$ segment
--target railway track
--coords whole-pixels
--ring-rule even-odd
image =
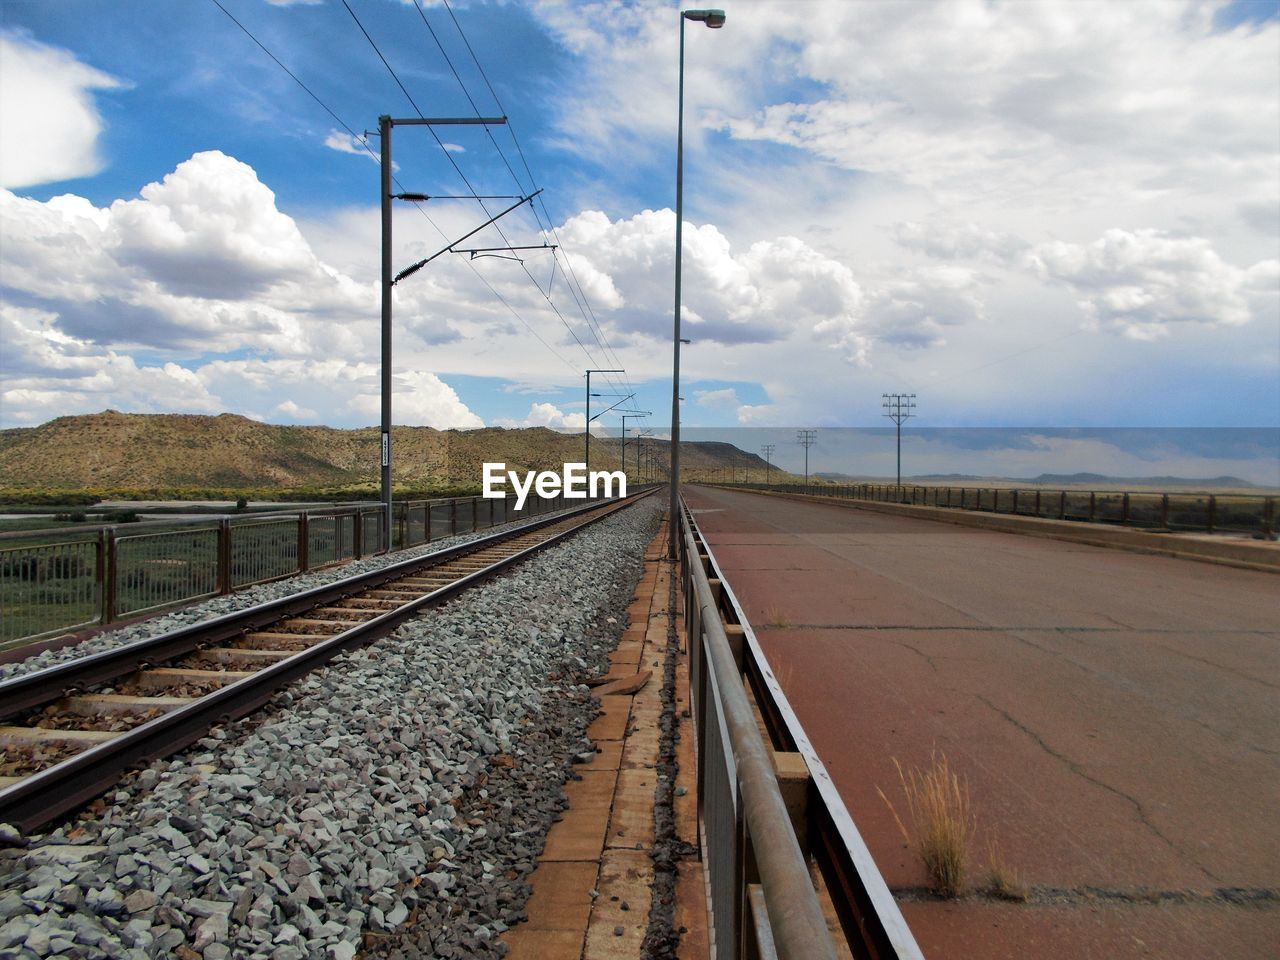
[[[279,689],[318,668],[338,654],[375,641],[411,617],[648,495],[641,493],[624,500],[583,507],[566,516],[551,517],[230,614],[129,645],[0,682],[0,747],[11,775],[0,778],[0,819],[29,833],[77,809],[119,780],[128,770],[184,748],[215,725],[242,717],[266,703]]]

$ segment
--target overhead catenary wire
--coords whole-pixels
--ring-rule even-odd
[[[282,62],[218,0],[211,1],[282,70],[302,88],[334,121],[344,128],[353,139],[361,143],[368,152],[376,158],[377,154],[368,147],[366,138],[358,134],[348,125],[295,74]]]
[[[593,337],[612,362],[624,366],[613,349],[577,275],[566,250],[565,262],[561,269],[566,278],[566,283]],[[448,0],[444,0],[444,5],[475,66],[500,112],[505,116],[507,112]],[[468,100],[479,117],[479,109],[421,8],[418,0],[414,0],[420,16],[427,27]],[[509,118],[506,127],[531,184],[537,183],[512,123]],[[548,227],[557,248],[565,250],[563,242],[543,199],[538,199]],[[517,185],[523,186],[490,133],[490,137]],[[633,389],[629,376],[624,376],[628,387]],[[542,218],[538,218],[535,207],[535,217],[542,229]],[[552,254],[558,261],[558,254]]]
[[[284,72],[301,88],[375,160],[379,159],[379,153],[369,145],[367,137],[359,134],[348,124],[260,40],[218,0],[212,0],[222,12]],[[520,322],[538,341],[571,370],[577,371],[578,367],[569,361],[554,347],[543,338],[529,322],[493,285],[472,262],[467,261],[469,267],[486,288],[516,320]],[[422,117],[423,113],[394,68],[348,3],[343,0],[343,5],[383,65],[417,114]],[[561,265],[561,273],[570,282],[565,283],[582,313],[584,304],[591,310],[571,263],[567,257]],[[551,298],[548,291],[543,295],[554,313],[591,364],[599,363]],[[433,137],[470,192],[470,197],[478,201],[482,209],[487,210],[480,196],[438,135],[432,130]],[[611,346],[599,336],[584,312],[588,328],[599,347],[617,363],[621,364]],[[419,204],[414,205],[435,231],[447,241],[449,237]],[[541,284],[522,262],[522,267],[539,292],[543,293]],[[519,144],[516,140],[516,146],[531,182],[535,182]],[[504,157],[504,162],[518,187],[523,190],[524,186]],[[393,180],[400,191],[405,193],[403,184],[393,174]],[[499,233],[507,247],[511,247],[511,241],[497,228]],[[551,222],[545,204],[540,201],[547,222]],[[534,212],[541,233],[545,234],[542,221]],[[464,35],[463,39],[474,58],[474,53]],[[492,93],[492,87],[486,75],[485,81]],[[626,377],[627,383],[630,389],[630,378]],[[495,148],[502,151],[494,141]],[[460,83],[462,79],[455,73]]]
[[[370,147],[366,137],[359,134],[348,124],[258,38],[218,0],[211,1],[273,62],[301,88],[375,160],[380,160],[379,153]],[[537,331],[485,277],[473,263],[465,261],[471,270],[506,310],[530,332],[537,341],[561,361],[569,369],[576,372],[578,368],[543,338]],[[413,205],[442,238],[448,240],[448,236],[419,204]],[[400,192],[406,192],[403,184],[393,175],[393,180]]]
[[[622,365],[593,312],[588,316],[589,304],[585,310],[585,293],[574,289],[576,276],[566,284],[595,341],[611,362]],[[431,24],[419,0],[413,0],[421,21],[428,32],[475,114],[481,116],[482,112],[445,47],[440,37]],[[523,150],[508,118],[507,128],[523,164],[528,180],[528,188],[515,171],[492,132],[486,127],[485,132],[519,190],[536,189],[536,181]],[[506,110],[488,78],[471,44],[451,8],[449,14],[465,46],[501,113],[506,117]],[[547,236],[548,229],[555,233],[554,225],[544,203],[540,201],[546,219],[546,226],[538,214],[537,207],[531,204],[531,209],[546,242],[552,238]],[[582,343],[550,297],[550,282],[543,296],[580,344],[591,363],[597,362]],[[530,279],[542,293],[541,284],[525,266],[524,268]],[[553,275],[558,256],[553,249]],[[562,243],[556,233],[556,245]],[[631,386],[628,376],[626,385]]]
[[[348,2],[342,0],[343,5],[396,83],[405,94],[411,105],[420,118],[426,117],[400,80],[398,75]],[[486,215],[490,215],[489,210],[460,166],[432,126],[427,127],[440,148],[471,194],[475,198]],[[559,310],[552,304],[553,310],[591,364],[599,363]],[[513,245],[496,222],[494,228],[508,248],[514,253]],[[541,292],[541,285],[522,262],[522,268],[537,289]]]

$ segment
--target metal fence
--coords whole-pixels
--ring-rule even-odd
[[[921,953],[823,765],[815,753],[767,663],[748,622],[693,519],[682,509],[681,575],[690,660],[691,698],[696,739],[698,799],[716,957],[732,960],[779,957],[789,960],[819,960],[838,956],[809,874],[806,851],[812,851],[839,917],[848,947],[855,957],[882,960],[924,960]],[[790,797],[785,799],[776,769],[789,760],[788,769],[804,771],[799,780],[789,779]],[[768,745],[762,738],[747,690],[748,686],[769,735]],[[798,823],[787,804],[800,794]]]
[[[38,533],[0,533],[0,649],[97,624],[105,624],[380,553],[385,515],[381,504],[352,504],[321,509],[178,521],[155,521]],[[515,499],[460,498],[396,502],[392,518],[393,549],[401,549],[560,509],[571,504],[562,497],[545,499],[530,495],[523,510],[515,510]]]
[[[1266,539],[1274,538],[1276,497],[1268,495],[1062,490],[1035,488],[1006,488],[876,484],[833,485],[733,484],[742,488],[841,498],[922,505],[1065,520],[1126,525],[1155,531],[1257,534]]]

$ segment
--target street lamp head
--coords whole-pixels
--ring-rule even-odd
[[[725,11],[718,9],[698,9],[683,11],[682,15],[685,19],[704,22],[710,28],[717,29],[723,27],[726,20]]]

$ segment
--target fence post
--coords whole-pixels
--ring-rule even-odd
[[[471,500],[472,532],[476,532],[478,529],[478,505],[477,498],[473,497]]]
[[[96,590],[95,605],[97,609],[99,623],[106,623],[106,603],[107,591],[106,587],[107,565],[107,532],[104,528],[99,530],[95,558],[95,582]]]
[[[457,533],[457,498],[450,498],[449,502],[450,508],[450,535],[454,537]]]
[[[1096,493],[1092,491],[1090,492],[1089,509],[1089,514],[1088,518],[1089,522],[1094,522],[1096,514]]]
[[[218,592],[221,596],[231,593],[231,524],[229,518],[224,518],[219,521],[217,543],[217,580]]]
[[[1167,493],[1161,495],[1161,519],[1160,523],[1162,528],[1168,529],[1169,507],[1169,498]]]
[[[1216,521],[1216,495],[1210,495],[1208,504],[1207,527],[1207,532],[1213,533]]]
[[[1060,492],[1060,502],[1059,519],[1066,520],[1066,508],[1067,492],[1064,490]]]
[[[1268,496],[1264,500],[1262,528],[1262,533],[1265,539],[1269,540],[1274,538],[1274,497]]]
[[[298,521],[297,547],[298,567],[299,574],[309,571],[309,514],[306,510],[299,512]]]
[[[1035,514],[1038,518],[1041,514],[1041,492],[1039,488],[1035,492]]]
[[[357,560],[361,559],[363,550],[363,512],[360,507],[355,507],[353,515],[353,558]]]
[[[1130,518],[1130,496],[1127,492],[1122,495],[1122,514],[1121,521],[1122,525],[1128,525]]]
[[[432,536],[431,522],[432,514],[432,503],[428,499],[425,509],[424,528],[425,542],[431,542]]]
[[[1012,493],[1012,506],[1011,513],[1017,516],[1018,512],[1019,491],[1015,488]]]
[[[106,624],[114,621],[116,617],[118,594],[118,551],[114,527],[103,531],[104,551],[104,588],[103,617],[102,622]]]

